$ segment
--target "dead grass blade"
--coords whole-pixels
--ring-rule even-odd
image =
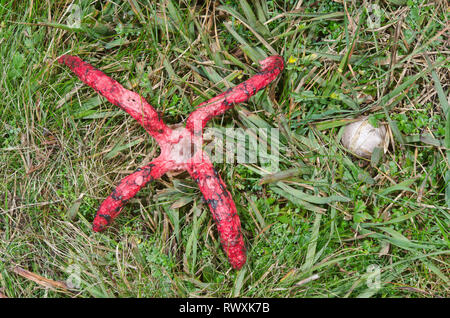
[[[12,271],[20,276],[21,276],[38,284],[38,285],[56,290],[68,291],[68,287],[65,282],[52,280],[31,272],[22,268],[19,266],[15,266]]]

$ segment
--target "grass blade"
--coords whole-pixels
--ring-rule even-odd
[[[305,272],[309,272],[311,269],[313,265],[315,260],[316,248],[319,235],[320,226],[321,222],[322,214],[318,213],[317,213],[315,217],[315,220],[312,229],[311,235],[310,242],[308,246],[305,262],[301,268],[301,270]]]

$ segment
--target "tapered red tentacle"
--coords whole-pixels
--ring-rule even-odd
[[[234,202],[223,181],[205,153],[202,158],[192,163],[188,167],[188,171],[192,177],[197,183],[201,192],[211,211],[220,236],[222,246],[229,259],[229,261],[233,268],[240,269],[244,264],[246,260],[246,251],[241,231],[241,226],[239,217]]]
[[[209,100],[199,105],[199,108],[190,115],[187,120],[186,128],[195,134],[199,134],[209,120],[213,117],[221,114],[235,105],[235,104],[247,101],[252,96],[265,87],[277,77],[284,68],[284,62],[282,57],[278,56],[271,56],[259,62],[262,67],[261,71],[242,83]]]
[[[119,107],[128,113],[142,125],[148,132],[152,136],[159,142],[165,138],[170,132],[170,128],[165,125],[154,108],[138,94],[128,90],[119,83],[91,65],[83,61],[76,56],[64,55],[58,59],[59,63],[67,65],[81,81],[93,88],[110,102]]]
[[[162,176],[166,172],[171,169],[171,162],[157,158],[147,165],[139,169],[130,175],[121,180],[119,184],[107,199],[104,200],[97,212],[93,222],[93,230],[98,232],[104,230],[120,213],[125,203],[130,199],[136,195],[138,191],[142,189],[147,183]]]

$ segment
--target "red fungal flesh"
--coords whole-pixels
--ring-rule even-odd
[[[125,203],[136,195],[138,191],[144,187],[148,182],[159,178],[167,172],[168,168],[166,164],[158,159],[139,169],[130,175],[121,180],[119,184],[111,194],[102,203],[97,212],[93,222],[93,230],[97,232],[104,230],[106,226],[110,224],[112,220],[119,215]]]
[[[138,94],[128,90],[116,81],[106,75],[89,64],[74,56],[64,55],[57,61],[68,66],[80,80],[94,89],[100,94],[105,97],[108,101],[124,110],[140,123],[155,140],[164,140],[164,136],[170,134],[170,130],[159,117],[158,113],[155,110],[147,101]]]
[[[247,101],[252,96],[265,87],[277,77],[284,68],[284,64],[283,59],[279,56],[271,56],[259,62],[262,66],[262,70],[249,79],[211,99],[198,105],[199,108],[196,110],[188,117],[186,127],[189,131],[196,132],[204,128],[207,122],[213,117],[222,114],[227,110],[231,108],[236,104]]]
[[[168,171],[175,170],[187,170],[191,176],[197,183],[210,210],[219,232],[222,246],[229,259],[231,266],[236,269],[240,269],[246,261],[246,251],[242,235],[240,222],[234,202],[224,183],[213,166],[207,155],[201,148],[202,137],[201,133],[206,124],[212,117],[222,114],[236,104],[246,101],[258,91],[264,88],[280,74],[284,67],[283,59],[279,56],[272,56],[260,62],[262,70],[246,81],[200,105],[198,109],[188,117],[186,127],[173,130],[166,126],[153,107],[144,100],[140,95],[126,89],[120,84],[89,64],[74,56],[64,55],[57,61],[68,66],[77,76],[82,81],[91,87],[113,104],[123,109],[139,122],[157,142],[162,150],[160,156],[147,165],[121,180],[119,184],[109,197],[103,201],[96,214],[93,224],[94,231],[103,231],[121,211],[125,203],[149,182],[160,177]]]
[[[229,259],[231,266],[238,269],[242,267],[246,260],[246,251],[241,231],[240,220],[234,202],[223,181],[213,166],[206,154],[203,154],[202,161],[188,166],[188,171],[193,179],[196,181],[202,194],[212,213],[213,218],[217,226],[221,241],[222,246]]]

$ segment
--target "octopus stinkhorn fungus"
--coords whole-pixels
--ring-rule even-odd
[[[241,231],[240,220],[233,200],[223,181],[213,166],[208,156],[202,149],[202,131],[206,124],[212,117],[222,114],[236,104],[247,101],[250,97],[276,79],[284,67],[284,60],[279,56],[272,56],[260,61],[262,67],[260,71],[246,81],[199,105],[197,109],[189,115],[185,128],[170,129],[162,120],[155,109],[138,94],[126,89],[119,83],[76,56],[64,55],[59,58],[58,62],[67,65],[81,81],[93,88],[110,102],[130,114],[157,142],[161,150],[160,155],[144,167],[139,168],[133,173],[121,180],[117,187],[103,202],[100,206],[93,221],[93,231],[103,231],[122,210],[126,202],[136,195],[138,191],[151,181],[161,177],[165,173],[172,170],[186,170],[197,183],[211,212],[219,233],[222,246],[229,259],[231,266],[236,269],[240,269],[246,261],[246,251]]]

